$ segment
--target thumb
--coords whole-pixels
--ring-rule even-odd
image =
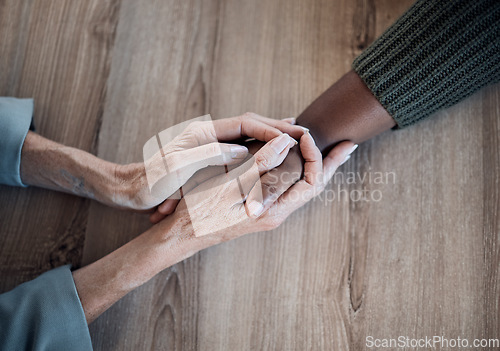
[[[348,141],[344,141],[333,148],[323,160],[323,171],[324,179],[323,177],[324,184],[328,183],[335,173],[338,167],[349,160],[351,153],[355,151],[358,146],[352,142]]]
[[[162,173],[152,187],[152,193],[163,200],[169,197],[173,194],[181,187],[196,173],[201,170],[205,171],[208,166],[229,165],[243,161],[248,154],[248,149],[240,145],[217,143],[215,142],[180,151],[174,151],[166,155],[163,159],[164,165]]]
[[[175,171],[179,171],[186,167],[200,169],[210,166],[215,166],[233,164],[240,162],[248,155],[248,149],[243,146],[235,144],[229,144],[213,142],[196,147],[172,153],[171,155],[167,156],[167,160],[169,169]]]

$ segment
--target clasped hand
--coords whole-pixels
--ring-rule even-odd
[[[165,182],[151,193],[147,185],[145,166],[137,167],[140,171],[133,180],[136,195],[128,205],[137,209],[153,208],[154,212],[150,218],[153,223],[157,223],[157,231],[160,236],[171,236],[172,221],[182,224],[181,235],[187,238],[208,236],[200,239],[207,246],[248,233],[276,228],[293,212],[321,192],[338,167],[354,149],[354,143],[344,142],[333,149],[324,160],[307,129],[294,125],[293,118],[281,121],[267,118],[251,113],[242,116],[209,122],[193,122],[161,151],[151,163],[161,170],[166,161],[171,172],[163,175]],[[303,159],[299,169],[294,170],[295,178],[294,182],[274,178],[272,183],[268,172],[281,164],[293,149],[294,158],[301,154]],[[253,138],[266,144],[255,150],[255,143],[245,146],[223,142]],[[273,188],[281,189],[280,196],[270,197]],[[168,225],[160,221],[169,215]],[[182,186],[182,200],[179,195],[179,186]],[[297,182],[296,174],[304,174]],[[252,158],[248,153],[252,151],[256,152]]]
[[[166,180],[162,187],[153,187],[154,194],[150,192],[144,163],[121,166],[101,162],[103,173],[91,172],[85,180],[94,180],[92,190],[105,189],[93,192],[95,198],[118,207],[152,211],[151,219],[155,225],[123,246],[95,262],[72,273],[86,317],[89,323],[125,294],[144,283],[163,270],[203,249],[248,233],[276,228],[295,210],[321,192],[339,165],[343,163],[356,147],[352,142],[344,142],[335,147],[324,159],[307,130],[293,124],[293,120],[279,121],[266,118],[253,114],[212,122],[193,123],[161,150],[160,155],[145,163],[159,178]],[[82,156],[92,162],[100,162],[88,155],[77,153],[68,161],[69,169],[76,173],[80,168]],[[282,181],[268,175],[279,167],[280,174],[291,170],[295,175]],[[105,190],[109,188],[102,180],[110,172],[115,174],[111,195]],[[243,145],[224,143],[232,140],[251,138],[259,140]],[[162,174],[163,160],[168,164],[168,173]],[[290,179],[299,178],[294,184]]]

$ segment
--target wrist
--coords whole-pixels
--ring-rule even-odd
[[[164,258],[162,270],[185,259],[206,248],[217,243],[214,237],[207,239],[207,237],[196,237],[192,226],[190,217],[184,203],[181,202],[174,213],[168,216],[148,230],[148,234],[151,238],[151,241]]]
[[[154,227],[145,232],[126,244],[102,258],[88,265],[73,272],[73,277],[88,323],[92,321],[117,301],[131,291],[145,283],[163,270],[184,259],[186,244],[178,244],[176,236],[169,230],[176,228],[173,221],[164,220],[163,229],[172,235],[158,235],[158,230]]]
[[[116,175],[116,169],[119,165],[96,158],[95,158],[92,166],[92,170],[89,170],[88,175],[86,178],[88,185],[93,191],[93,199],[109,206],[116,207],[115,196],[119,188],[119,184]]]
[[[325,154],[336,144],[344,140],[350,140],[356,143],[360,143],[378,134],[395,126],[395,122],[361,79],[354,71],[350,71],[329,88],[308,107],[297,119],[297,124],[308,128],[318,147]]]
[[[131,163],[133,164],[121,165],[114,165],[113,174],[113,180],[110,184],[112,189],[109,193],[111,201],[114,207],[139,210],[147,209],[151,207],[144,200],[149,190],[144,166],[142,163]]]
[[[181,200],[174,213],[168,216],[150,229],[150,233],[156,246],[165,251],[161,254],[169,259],[165,262],[165,268],[183,260],[209,247],[225,242],[234,238],[234,228],[221,230],[208,235],[196,236],[191,222],[191,218],[187,209],[185,201]]]

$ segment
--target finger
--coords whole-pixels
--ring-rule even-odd
[[[295,125],[296,123],[296,118],[294,117],[288,117],[290,118],[286,118],[282,119],[282,121],[290,124]]]
[[[284,133],[286,133],[295,138],[298,139],[309,129],[295,124],[296,120],[295,118],[290,118],[293,120],[293,124],[283,120],[278,120],[262,116],[255,113],[248,113],[242,116],[244,118],[248,118],[257,120],[274,127],[278,129]],[[286,119],[289,120],[291,119]]]
[[[255,138],[261,141],[267,142],[284,133],[287,133],[293,137],[299,138],[304,132],[303,128],[286,122],[263,117],[252,113],[248,113],[238,117],[217,120],[212,123],[218,140],[223,141],[233,140],[241,138]]]
[[[256,152],[254,156],[256,165],[258,169],[260,175],[280,165],[286,157],[290,149],[294,146],[298,144],[298,142],[287,134],[283,134],[269,142],[263,146],[260,150]]]
[[[151,190],[155,197],[163,200],[172,196],[199,170],[214,165],[219,165],[234,164],[243,161],[248,154],[248,149],[240,145],[212,143],[180,151],[175,151],[166,155],[159,160],[152,163],[156,168],[150,167],[150,169],[157,170],[155,174],[156,177]]]
[[[187,182],[196,172],[209,166],[213,166],[233,164],[243,161],[248,154],[248,150],[246,147],[239,145],[215,143],[210,143],[193,148],[168,154],[165,158],[166,166],[166,176],[169,177],[169,183],[167,184],[170,188],[164,191],[168,197]]]
[[[281,166],[268,172],[260,178],[260,189],[253,187],[248,196],[247,200],[250,216],[256,218],[269,209],[278,198],[296,182],[300,179],[301,174],[296,171],[286,169]],[[313,139],[310,133],[305,133],[300,140],[300,151],[304,160],[304,180],[311,185],[315,186],[323,182],[322,170],[322,156]]]
[[[156,208],[156,210],[150,215],[149,219],[151,223],[155,224],[159,222],[164,218],[174,212],[176,207],[179,202],[179,200],[178,199],[168,198]]]
[[[168,215],[174,212],[175,209],[179,201],[179,199],[175,199],[169,198],[162,203],[158,206],[157,211],[164,215]]]
[[[254,138],[265,142],[269,141],[283,133],[278,129],[255,119],[233,118],[224,119],[213,121],[216,136],[219,141],[226,141],[244,138]]]
[[[166,156],[167,160],[167,164],[169,171],[177,171],[186,167],[191,167],[195,166],[196,170],[204,168],[208,166],[217,166],[237,163],[242,161],[248,154],[248,150],[245,146],[234,144],[214,143],[211,143],[188,149],[171,153]]]
[[[312,186],[303,179],[296,183],[291,187],[282,195],[278,198],[270,209],[266,213],[266,215],[273,216],[277,215],[280,216],[287,217],[293,212],[311,200],[316,194],[315,187]]]
[[[349,141],[346,141],[339,144],[332,149],[323,161],[323,180],[324,184],[328,183],[333,176],[338,167],[348,160],[353,152],[357,149],[358,145],[353,143]]]
[[[287,156],[289,151],[297,143],[291,137],[286,134],[283,134],[265,145],[254,155],[253,163],[251,168],[239,176],[240,190],[245,198],[257,181],[259,180],[261,175],[270,170],[280,165]]]
[[[156,208],[155,212],[150,215],[150,221],[154,224],[158,223],[159,222],[164,218],[174,212],[180,200],[172,198],[168,198],[161,204]]]
[[[286,191],[283,195],[279,197],[269,211],[271,215],[277,215],[286,217],[293,212],[305,204],[318,194],[322,190],[324,186],[333,176],[336,170],[345,160],[349,158],[351,153],[357,148],[357,145],[349,141],[341,143],[331,150],[327,156],[323,161],[323,168],[322,170],[323,178],[320,182],[316,181],[313,185],[304,178],[296,183]],[[316,165],[314,165],[315,169],[314,172],[317,172]],[[301,138],[301,146],[303,141]]]
[[[246,201],[249,211],[249,215],[254,218],[256,218],[269,209],[278,198],[288,189],[301,178],[301,172],[290,170],[287,165],[282,165],[269,171],[260,177],[260,183],[252,188],[248,195]]]
[[[152,224],[155,224],[159,222],[167,216],[161,213],[157,210],[152,214],[150,215],[149,219]]]
[[[315,186],[318,182],[322,182],[322,173],[323,169],[322,164],[322,155],[320,151],[317,147],[313,138],[310,133],[305,133],[300,140],[300,149],[302,156],[304,160],[304,180],[308,183]]]

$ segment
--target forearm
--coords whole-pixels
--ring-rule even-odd
[[[158,263],[158,257],[161,246],[155,246],[150,234],[146,232],[118,249],[97,261],[73,272],[73,276],[78,293],[87,321],[89,324],[112,305],[132,290],[148,281],[163,268]]]
[[[182,223],[172,217],[167,217],[162,222],[118,249],[97,261],[73,272],[73,276],[86,318],[88,323],[90,323],[117,301],[131,291],[145,283],[161,271],[186,258],[203,248],[194,236],[187,220]]]
[[[118,198],[125,197],[123,167],[113,163],[105,161],[87,152],[74,148],[62,145],[47,139],[33,132],[29,132],[23,145],[21,156],[21,176],[23,183],[31,185],[64,192],[96,200],[111,206],[116,206]]]
[[[399,128],[405,128],[431,116],[435,111],[452,106],[483,87],[494,82],[500,82],[500,8],[500,2],[496,0],[451,0],[445,1],[419,0],[358,57],[354,61],[352,65],[353,69],[394,119]]]
[[[488,84],[500,81],[500,61],[498,51],[500,22],[498,18],[500,11],[500,2],[492,0],[456,0],[444,1],[422,0],[417,2],[358,57],[353,61],[353,68],[357,73],[350,71],[312,103],[298,118],[298,124],[308,127],[323,152],[340,141],[347,139],[359,143],[396,125],[403,128],[418,122],[440,109],[451,106]]]
[[[325,154],[336,144],[344,140],[350,140],[356,143],[362,142],[374,136],[395,126],[395,121],[382,106],[354,71],[350,71],[318,97],[297,119],[297,124],[308,128],[321,151]]]

